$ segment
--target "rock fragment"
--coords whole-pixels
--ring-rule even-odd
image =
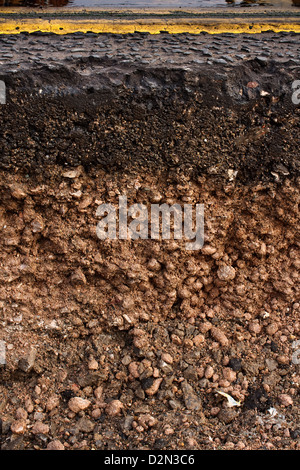
[[[35,363],[35,361],[37,353],[36,349],[33,347],[31,347],[28,352],[26,356],[20,359],[18,363],[18,368],[24,372],[27,373],[31,371]]]
[[[236,273],[235,269],[231,266],[226,265],[220,267],[217,272],[218,278],[222,281],[226,281],[226,282],[234,279],[236,275]]]
[[[225,334],[222,330],[216,327],[212,327],[210,330],[210,333],[213,339],[220,343],[223,347],[228,346],[229,342],[228,339]]]
[[[49,427],[50,426],[46,424],[41,422],[42,421],[37,421],[33,426],[31,430],[33,434],[48,434],[50,429]]]
[[[113,400],[106,406],[105,410],[108,415],[113,417],[119,415],[124,406],[122,402],[119,400]]]
[[[157,393],[161,383],[163,379],[162,378],[158,378],[153,380],[153,378],[150,378],[150,380],[148,379],[146,379],[144,387],[145,392],[148,396],[152,396],[156,394]],[[150,381],[148,382],[147,381],[148,380]],[[149,382],[149,385],[148,387],[148,384]]]
[[[182,382],[181,387],[182,388],[185,405],[188,410],[191,410],[196,411],[201,410],[202,406],[202,404],[201,400],[196,394],[192,386],[186,382],[184,382],[186,381]]]
[[[65,448],[63,444],[58,440],[52,440],[47,446],[47,450],[56,450],[54,451],[61,450],[65,450]]]
[[[87,399],[86,399],[79,397],[74,397],[70,399],[68,403],[69,409],[75,413],[86,410],[90,405],[92,403]]]
[[[287,394],[282,394],[278,397],[281,404],[286,407],[289,406],[293,405],[293,400],[291,396]]]
[[[24,433],[26,429],[26,421],[23,419],[18,419],[14,421],[13,421],[10,428],[12,433],[14,434],[18,434],[19,435]]]

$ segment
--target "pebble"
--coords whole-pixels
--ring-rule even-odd
[[[267,358],[265,361],[266,365],[268,369],[268,370],[273,371],[278,367],[278,365],[277,361],[271,358]]]
[[[292,397],[287,394],[282,394],[278,397],[281,404],[286,407],[289,406],[293,405],[293,401]]]
[[[216,327],[212,327],[210,330],[210,333],[213,339],[215,340],[223,346],[227,346],[229,343],[228,339],[225,334],[222,330]]]
[[[103,388],[104,387],[101,386],[97,387],[94,391],[94,395],[97,401],[101,401],[103,394]]]
[[[26,356],[20,359],[18,363],[18,368],[22,371],[26,373],[30,372],[32,369],[34,365],[37,353],[36,349],[33,347],[31,347],[28,352]]]
[[[218,278],[222,281],[229,281],[234,279],[236,275],[236,270],[231,266],[226,265],[220,267],[217,272]]]
[[[261,329],[261,325],[256,321],[254,321],[249,324],[249,331],[253,333],[258,334],[260,333],[262,328]]]
[[[217,416],[220,411],[220,408],[218,407],[213,407],[212,409],[211,407],[210,414],[212,416]]]
[[[53,396],[49,397],[46,403],[46,407],[47,411],[51,411],[55,408],[59,406],[60,400],[59,396],[57,395],[51,395]]]
[[[50,442],[49,442],[46,449],[49,450],[55,450],[53,451],[61,450],[65,450],[65,448],[63,444],[58,440],[54,440]]]
[[[288,356],[284,355],[281,355],[277,356],[277,362],[280,364],[284,365],[288,365],[290,362],[290,358]]]
[[[28,416],[28,414],[26,410],[20,407],[19,407],[16,412],[16,415],[15,416],[17,420],[26,420]]]
[[[237,416],[237,412],[234,409],[230,408],[222,408],[218,414],[218,419],[224,423],[224,424],[228,424],[232,422],[236,417]]]
[[[133,378],[139,378],[139,364],[136,362],[134,361],[130,363],[128,367],[129,372]]]
[[[105,410],[108,415],[113,417],[119,415],[124,406],[122,402],[119,400],[113,400],[106,406]]]
[[[77,421],[76,426],[76,428],[77,430],[82,432],[89,433],[93,431],[95,427],[95,423],[86,417],[82,417]]]
[[[12,184],[10,188],[11,190],[11,194],[14,198],[19,200],[24,199],[26,198],[27,194],[23,187],[22,186],[17,184]]]
[[[32,401],[30,397],[27,397],[25,400],[25,406],[26,410],[28,413],[32,413],[34,409],[34,406]]]
[[[161,360],[165,362],[170,365],[173,364],[173,357],[168,353],[163,352],[161,356]]]
[[[214,368],[213,370],[212,366],[208,365],[210,366],[207,366],[207,367],[204,374],[205,378],[208,379],[212,378],[212,377],[214,373]]]
[[[67,170],[62,173],[62,176],[69,179],[73,179],[79,177],[81,173],[82,170],[81,167],[77,167],[76,169],[71,170]]]
[[[68,405],[69,409],[75,413],[86,410],[91,404],[91,403],[89,400],[81,398],[82,397],[74,397],[69,400]]]
[[[228,380],[228,382],[234,382],[236,380],[237,376],[236,372],[234,371],[230,368],[224,368],[223,371],[223,375],[226,380]]]
[[[266,331],[268,335],[273,335],[277,332],[279,328],[277,324],[276,323],[272,323],[270,324],[266,327]]]
[[[232,370],[236,372],[241,370],[242,366],[242,363],[240,359],[238,358],[231,358],[228,363],[229,367],[231,367]]]
[[[97,370],[99,367],[99,365],[97,361],[93,358],[91,358],[88,364],[88,369],[91,370]]]
[[[198,348],[202,347],[204,342],[205,342],[205,338],[203,334],[199,334],[197,335],[193,338],[193,342],[196,347]]]
[[[98,408],[94,409],[91,413],[91,416],[95,419],[99,419],[102,413],[100,408]]]
[[[163,379],[162,378],[158,378],[154,380],[153,380],[152,384],[147,388],[145,390],[146,394],[150,396],[152,396],[156,394],[157,393],[161,383]]]
[[[48,434],[50,429],[49,427],[50,426],[46,424],[41,422],[42,421],[37,421],[33,426],[31,430],[33,434]]]
[[[186,382],[185,381],[181,383],[181,384],[185,405],[188,410],[191,410],[196,411],[201,410],[202,406],[202,404],[201,400],[196,394],[192,386]]]
[[[12,433],[14,434],[18,434],[19,435],[24,433],[26,429],[26,421],[23,419],[18,419],[14,421],[13,421],[10,428]]]

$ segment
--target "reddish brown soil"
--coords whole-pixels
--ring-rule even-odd
[[[292,343],[300,334],[298,286],[299,279],[298,192],[293,183],[241,186],[232,181],[217,184],[212,176],[192,181],[189,177],[169,175],[137,175],[129,178],[125,175],[107,175],[101,170],[88,174],[79,166],[73,174],[58,167],[52,167],[52,180],[33,182],[21,176],[1,174],[1,338],[7,344],[7,368],[1,372],[2,447],[44,448],[51,440],[58,440],[67,448],[132,449],[297,448],[299,423],[299,365],[292,363]],[[123,240],[101,241],[96,236],[96,208],[103,201],[117,205],[119,194],[127,194],[128,202],[205,203],[206,242],[202,251],[186,251],[183,241]],[[90,401],[87,410],[76,413],[67,406],[71,397],[81,397]],[[225,391],[241,403],[240,407],[228,408],[224,397],[217,394],[217,390]],[[220,280],[220,269],[225,266],[234,267],[234,279]],[[23,420],[22,432],[11,433],[11,426]],[[48,426],[42,432],[35,432],[33,425],[40,421]],[[271,418],[270,408],[275,408],[279,414]],[[33,349],[36,357],[28,366]],[[186,390],[184,384],[188,384],[193,388]]]

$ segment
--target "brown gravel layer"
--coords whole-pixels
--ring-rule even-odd
[[[192,181],[187,177],[138,175],[135,179],[122,175],[106,175],[98,169],[91,177],[81,168],[71,173],[54,166],[51,181],[33,182],[17,176],[1,174],[1,339],[7,342],[7,368],[1,372],[2,448],[44,448],[56,440],[67,449],[214,449],[299,448],[299,365],[292,362],[293,344],[300,334],[298,286],[299,282],[298,189],[288,181],[281,185],[269,184],[248,187],[236,185],[233,180],[218,185],[211,176]],[[182,241],[167,240],[101,241],[96,236],[96,208],[103,201],[117,205],[119,192],[128,196],[128,202],[204,202],[206,210],[206,243],[201,251],[186,251]],[[226,399],[216,391],[228,392],[242,406],[228,408]]]

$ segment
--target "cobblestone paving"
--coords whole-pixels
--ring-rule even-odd
[[[212,35],[206,33],[197,35],[192,35],[187,33],[178,35],[166,34],[151,35],[147,33],[139,33],[123,35],[110,34],[80,33],[61,35],[38,33],[31,34],[23,33],[16,35],[0,35],[0,66],[2,71],[14,71],[34,65],[67,64],[77,63],[88,58],[95,62],[95,66],[99,63],[116,61],[118,65],[139,64],[153,66],[165,66],[169,67],[186,66],[193,67],[204,64],[219,64],[227,66],[256,58],[262,64],[272,60],[296,66],[300,65],[299,35],[295,33],[279,33],[267,32],[259,34],[234,34],[228,33]]]

